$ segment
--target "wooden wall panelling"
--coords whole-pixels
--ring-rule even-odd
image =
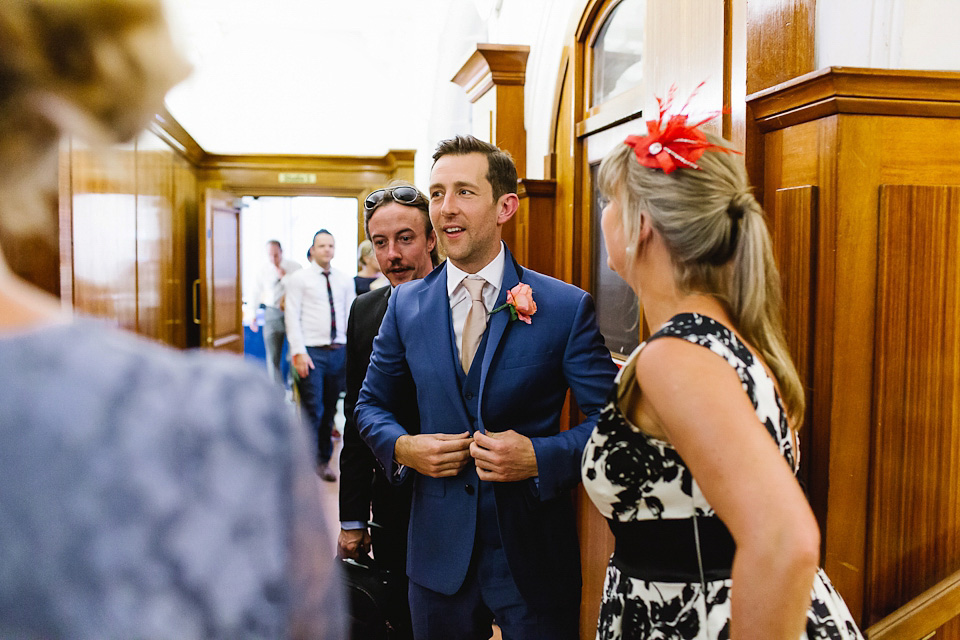
[[[819,211],[830,194],[815,186],[826,179],[821,174],[830,172],[830,165],[821,166],[819,151],[822,144],[823,122],[811,122],[786,130],[773,131],[767,135],[766,148],[772,160],[765,173],[767,200],[764,207],[768,215],[775,257],[780,271],[784,301],[784,326],[791,353],[805,386],[807,405],[805,420],[800,433],[801,461],[800,476],[821,529],[825,530],[828,498],[827,467],[829,460],[830,416],[823,415],[821,398],[829,398],[831,391],[822,381],[830,379],[824,370],[830,355],[816,353],[814,347],[822,343],[811,339],[824,333],[823,327],[832,325],[832,306],[824,303],[832,289],[831,280],[824,275],[831,273],[832,243],[828,233],[832,223],[828,220],[821,222]]]
[[[530,48],[525,45],[513,45],[480,43],[451,80],[463,88],[474,107],[475,135],[511,153],[520,178],[526,177],[526,134],[524,122],[524,89],[526,64]],[[484,135],[489,122],[489,135]],[[481,98],[489,97],[481,104]]]
[[[558,277],[555,264],[557,250],[554,233],[556,225],[556,180],[544,180],[522,179],[520,183],[519,193],[521,206],[525,211],[524,218],[527,222],[522,243],[527,249],[527,259],[525,265],[539,272]]]
[[[781,276],[784,298],[784,315],[787,344],[807,394],[807,410],[803,427],[800,433],[802,466],[799,475],[808,491],[815,513],[822,517],[826,510],[825,487],[815,486],[811,492],[811,475],[815,484],[821,475],[812,472],[818,457],[815,436],[820,434],[810,419],[811,409],[814,404],[812,397],[812,350],[815,332],[816,260],[818,234],[817,211],[817,189],[814,185],[778,189],[775,193],[775,205],[770,216],[774,253]]]
[[[164,108],[155,118],[149,129],[150,133],[144,139],[152,142],[152,146],[166,156],[170,174],[170,187],[168,191],[170,206],[170,237],[167,247],[167,256],[170,262],[166,271],[164,321],[166,325],[166,341],[177,347],[198,347],[200,343],[199,324],[193,323],[193,283],[199,276],[199,267],[196,229],[200,226],[197,211],[197,175],[201,164],[207,155],[197,143]]]
[[[581,266],[585,262],[578,244],[585,238],[589,242],[589,235],[584,236],[578,226],[584,218],[576,214],[576,205],[580,196],[580,165],[576,160],[581,157],[583,142],[574,135],[574,100],[576,93],[572,84],[576,75],[574,57],[569,53],[576,45],[566,49],[558,78],[556,112],[551,158],[546,160],[552,168],[555,181],[553,242],[554,246],[553,271],[546,271],[567,282],[580,283]],[[613,538],[606,523],[580,486],[576,494],[577,518],[583,583],[580,614],[580,637],[586,639],[595,637],[606,564],[613,550]],[[561,424],[576,424],[581,415],[574,402],[568,397],[566,417]],[[531,224],[531,234],[551,233],[534,219]]]
[[[580,639],[587,640],[596,637],[598,619],[603,592],[603,587],[607,566],[614,549],[614,538],[605,519],[599,512],[583,488],[582,484],[577,486],[576,497],[579,542],[580,546],[583,584],[580,611]]]
[[[577,269],[574,243],[576,218],[574,209],[577,189],[575,158],[575,148],[581,144],[573,134],[573,111],[572,62],[569,46],[562,63],[558,85],[558,93],[553,148],[554,160],[552,164],[554,171],[551,177],[556,181],[554,242],[556,247],[553,273],[560,279],[569,282],[574,282],[574,274]]]
[[[871,640],[902,640],[906,638],[960,638],[960,628],[957,620],[950,620],[960,609],[960,571],[956,571],[950,576],[900,607],[897,612],[886,617],[880,622],[866,629],[866,635]]]
[[[172,151],[156,136],[149,132],[144,132],[137,141],[136,164],[137,168],[136,218],[138,333],[169,344],[172,340],[171,327],[173,300],[170,286],[174,276]]]
[[[818,222],[814,305],[812,417],[813,435],[828,431],[827,447],[814,446],[813,456],[826,456],[827,513],[823,531],[825,568],[855,616],[866,626],[960,566],[957,486],[960,482],[957,408],[960,386],[955,318],[957,277],[956,189],[960,188],[960,162],[955,141],[960,138],[960,74],[836,68],[813,73],[748,98],[763,138],[767,206],[776,190],[805,183],[818,187]],[[942,633],[957,633],[957,619],[943,627]],[[933,197],[929,188],[954,194]],[[819,464],[811,473],[822,476]]]
[[[876,426],[871,474],[867,612],[865,621],[872,623],[891,613],[904,602],[945,578],[960,565],[960,335],[956,321],[960,314],[960,186],[882,185],[880,191],[877,310],[877,360],[875,370],[874,412]]]
[[[44,218],[43,227],[21,232],[0,228],[0,255],[11,272],[26,281],[55,296],[60,296],[60,255],[58,247],[58,213],[56,192],[43,197],[36,203],[29,203],[36,208],[30,211],[30,215]]]
[[[73,308],[74,298],[73,251],[72,167],[71,138],[62,138],[58,155],[58,236],[57,240],[59,259],[59,293],[62,305],[66,309]]]
[[[837,125],[837,172],[850,172],[844,179],[839,176],[832,191],[837,196],[833,209],[834,286],[832,333],[823,336],[832,342],[830,384],[831,403],[829,423],[831,432],[828,470],[829,486],[828,509],[825,533],[825,566],[856,616],[863,613],[865,587],[868,484],[871,434],[873,427],[871,412],[873,386],[876,266],[877,262],[877,191],[879,172],[877,164],[865,160],[880,153],[878,133],[873,122],[857,123],[840,114]],[[863,161],[854,169],[852,164],[857,156]]]
[[[529,52],[529,46],[478,43],[476,48],[451,80],[464,89],[472,105],[473,135],[511,153],[520,179],[526,178],[526,134],[524,120],[524,88],[526,63]],[[528,218],[528,208],[521,206],[513,218],[502,227],[502,237],[520,264],[528,264],[527,244]]]
[[[192,306],[193,282],[199,275],[199,265],[196,233],[192,231],[198,228],[197,201],[197,181],[194,167],[183,157],[175,155],[173,159],[173,206],[174,216],[173,225],[174,259],[173,305],[172,318],[174,320],[172,340],[174,345],[182,348],[199,346],[199,325],[193,322],[194,307]]]
[[[136,171],[135,150],[131,144],[96,150],[84,147],[75,141],[70,150],[74,305],[78,311],[113,321],[120,328],[136,332],[137,322],[136,197]]]
[[[278,196],[317,195],[354,195],[384,186],[395,178],[412,180],[415,150],[393,150],[381,157],[272,155],[208,155],[200,166],[198,175],[202,188],[217,188],[245,195]],[[296,174],[296,181],[284,181],[291,174]]]
[[[746,93],[751,94],[815,70],[815,14],[816,0],[746,0],[746,33],[747,41],[746,64]]]

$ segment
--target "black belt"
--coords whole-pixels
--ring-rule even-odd
[[[625,522],[607,520],[616,540],[612,562],[621,572],[630,577],[647,581],[700,583],[701,579],[694,519],[676,519],[640,520]],[[702,560],[703,578],[708,581],[730,579],[734,554],[736,549],[734,540],[723,522],[717,516],[703,516],[695,518],[699,533],[699,556]]]
[[[345,344],[341,343],[333,343],[335,344],[316,346],[311,348],[317,349],[328,350],[335,350],[340,349],[345,347]]]

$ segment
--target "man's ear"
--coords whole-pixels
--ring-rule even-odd
[[[436,246],[437,242],[437,235],[435,229],[431,229],[427,237],[426,243],[428,252],[432,252]]]
[[[516,193],[508,193],[500,197],[497,204],[497,224],[502,225],[511,219],[519,207],[519,199]]]

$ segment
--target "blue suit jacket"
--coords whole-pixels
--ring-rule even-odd
[[[533,606],[579,601],[581,580],[575,516],[570,490],[579,483],[581,454],[610,390],[616,370],[598,329],[592,297],[574,286],[520,267],[507,249],[503,280],[497,306],[504,303],[507,291],[521,281],[531,286],[538,309],[530,325],[511,320],[507,310],[490,315],[488,344],[482,355],[478,430],[498,431],[512,429],[532,439],[538,463],[538,484],[531,480],[493,484],[502,543],[512,574],[521,593]],[[393,458],[396,439],[407,433],[393,416],[410,376],[416,385],[422,433],[461,433],[472,428],[458,385],[456,367],[460,366],[453,343],[445,264],[423,279],[399,286],[391,296],[354,414],[360,433],[392,479],[398,468]],[[408,575],[412,581],[440,593],[454,594],[464,582],[474,545],[478,504],[476,468],[471,463],[454,478],[433,478],[415,473],[408,548]],[[560,415],[568,387],[588,420],[567,431],[560,431]]]

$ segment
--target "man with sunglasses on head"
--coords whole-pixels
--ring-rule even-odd
[[[395,609],[392,622],[397,629],[398,638],[413,638],[407,601],[406,560],[407,536],[412,484],[394,486],[384,475],[373,454],[360,437],[353,418],[353,411],[368,367],[374,339],[379,330],[392,290],[400,284],[425,277],[439,262],[436,235],[430,220],[427,200],[415,187],[407,183],[397,182],[371,193],[364,201],[364,226],[382,272],[390,282],[390,287],[383,287],[361,295],[354,301],[347,329],[347,384],[344,402],[345,424],[340,462],[340,485],[339,499],[341,527],[337,550],[341,557],[359,559],[372,548],[379,567],[390,571],[394,578],[391,602]],[[408,432],[419,433],[419,418],[414,387],[410,386],[398,414]],[[372,508],[374,526],[369,533],[367,522]]]
[[[422,280],[398,287],[389,301],[355,411],[356,426],[393,481],[414,480],[408,552],[409,600],[417,640],[486,640],[495,621],[505,640],[574,640],[578,639],[581,580],[575,513],[571,492],[580,481],[580,456],[611,388],[616,369],[598,329],[592,298],[578,288],[519,266],[501,239],[501,230],[519,208],[516,168],[508,153],[468,135],[442,141],[435,152],[429,194],[431,219],[448,261]],[[409,432],[397,416],[413,383],[420,414],[420,433]],[[561,418],[568,388],[587,420],[561,431]]]
[[[335,253],[335,239],[327,229],[321,229],[315,234],[310,252],[311,262],[307,267],[289,275],[286,282],[285,323],[293,366],[298,376],[298,388],[304,412],[317,438],[316,472],[324,481],[333,482],[337,477],[329,467],[333,449],[331,435],[336,405],[344,376],[347,313],[356,296],[353,279],[330,265]]]

